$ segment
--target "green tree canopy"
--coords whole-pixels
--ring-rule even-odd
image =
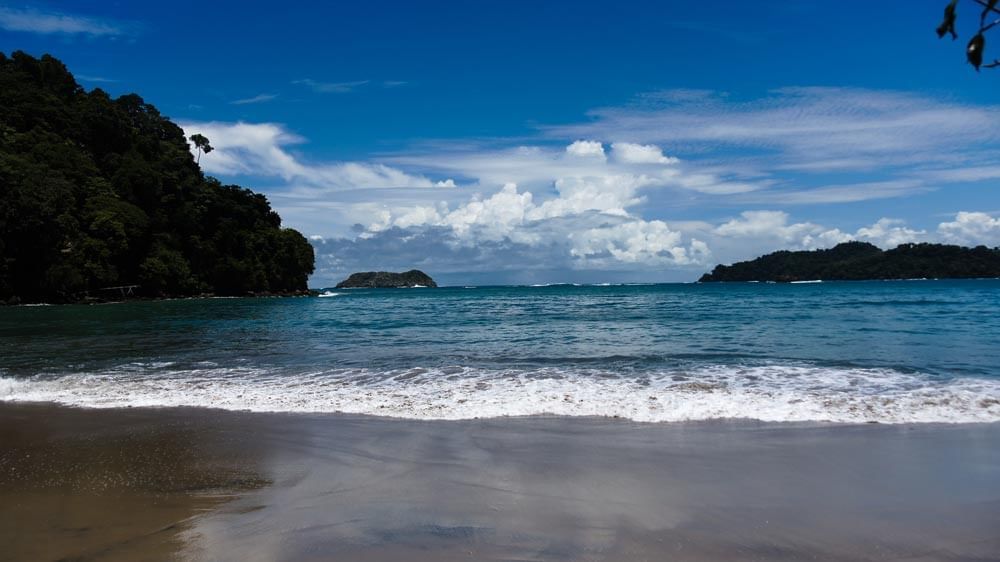
[[[134,93],[114,99],[100,89],[85,92],[61,62],[47,54],[38,59],[19,51],[8,56],[0,52],[0,301],[74,301],[88,295],[101,297],[101,288],[140,284],[139,292],[148,296],[214,294],[283,293],[304,291],[313,266],[313,248],[299,232],[281,227],[281,220],[263,195],[204,176],[192,154],[183,130]],[[201,153],[212,150],[206,137],[196,134],[191,139]]]
[[[212,151],[213,149],[209,142],[208,138],[197,132],[189,137],[194,144],[198,151],[198,154],[196,159],[196,163],[200,163],[200,157],[202,153],[206,154]]]

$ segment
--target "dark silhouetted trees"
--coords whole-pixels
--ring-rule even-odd
[[[778,251],[750,261],[740,262],[729,266],[719,265],[711,272],[702,276],[700,282],[723,281],[768,281],[785,282],[809,280],[857,280],[943,278],[987,278],[1000,277],[1000,248],[991,249],[984,246],[968,248],[958,246],[926,243],[901,245],[891,250],[883,251],[874,245],[863,242],[846,242],[829,249],[809,251]]]
[[[198,151],[196,159],[196,164],[200,164],[200,155],[210,153],[213,149],[209,142],[209,139],[200,133],[196,133],[189,137]]]
[[[303,291],[314,264],[312,246],[297,231],[281,228],[281,221],[263,195],[204,176],[191,154],[184,132],[135,93],[113,99],[99,88],[88,92],[81,88],[61,62],[47,55],[37,59],[20,51],[8,57],[0,52],[0,301],[74,301],[88,295],[99,296],[103,287],[138,284],[142,295],[153,296],[211,293],[233,295],[261,292],[280,293]],[[195,143],[204,152],[211,150],[205,137],[203,144]]]

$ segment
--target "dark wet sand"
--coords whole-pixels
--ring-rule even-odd
[[[841,426],[714,422],[675,424],[636,424],[619,420],[543,418],[424,422],[338,415],[253,414],[189,409],[80,410],[50,406],[0,404],[0,559],[23,560],[414,560],[1000,560],[1000,425]]]

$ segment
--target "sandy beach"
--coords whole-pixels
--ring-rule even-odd
[[[613,419],[546,417],[426,422],[340,415],[257,414],[197,409],[86,410],[43,405],[1,404],[0,409],[0,541],[9,560],[161,560],[731,560],[776,559],[865,560],[1000,560],[1000,427],[996,425],[802,425],[731,421],[645,425]]]

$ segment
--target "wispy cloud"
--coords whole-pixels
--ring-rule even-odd
[[[738,149],[752,156],[758,164],[767,168],[818,172],[860,170],[946,161],[952,165],[956,156],[967,159],[982,156],[976,148],[1000,141],[1000,106],[975,106],[950,103],[911,93],[840,88],[784,88],[758,99],[738,100],[724,94],[700,91],[667,92],[644,96],[633,106],[592,110],[590,122],[547,127],[542,131],[552,138],[601,138],[617,141],[658,144],[672,151],[713,152]]]
[[[841,185],[827,185],[805,189],[779,190],[764,191],[738,198],[739,202],[752,203],[783,204],[795,205],[844,203],[893,198],[929,191],[933,188],[920,179],[896,179],[878,182],[865,182]]]
[[[96,76],[81,74],[76,74],[75,77],[79,80],[86,82],[99,83],[114,83],[119,82],[119,80]]]
[[[95,18],[56,12],[45,12],[35,9],[19,9],[0,7],[0,28],[10,31],[46,34],[62,34],[98,36],[118,36],[127,34],[126,25]]]
[[[318,93],[348,93],[353,91],[360,87],[370,84],[370,80],[364,80],[348,82],[321,82],[307,78],[293,81],[293,84],[306,86]]]
[[[182,121],[178,123],[188,134],[201,133],[210,139],[214,150],[200,157],[201,166],[210,173],[226,175],[246,175],[277,178],[295,184],[312,198],[319,198],[333,190],[369,188],[451,187],[453,183],[433,181],[422,175],[409,173],[385,164],[372,162],[326,162],[317,164],[304,161],[288,150],[288,146],[304,143],[305,139],[289,131],[282,125],[271,123],[254,123],[200,122]]]
[[[230,104],[235,105],[241,105],[261,103],[271,101],[277,98],[279,94],[267,94],[263,93],[252,97],[231,101]]]

